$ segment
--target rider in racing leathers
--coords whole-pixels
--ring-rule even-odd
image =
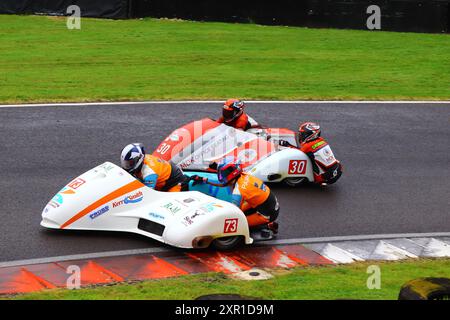
[[[276,235],[278,231],[278,223],[274,221],[277,219],[280,210],[278,201],[275,195],[271,192],[270,188],[259,179],[249,174],[243,172],[239,164],[231,163],[223,163],[218,165],[218,179],[224,186],[229,184],[232,188],[232,203],[239,207],[246,215],[249,227],[254,230],[264,230]],[[192,176],[191,179],[196,183],[208,183],[207,179],[197,176]]]
[[[327,166],[315,159],[318,152],[329,145],[325,139],[320,137],[321,133],[321,130],[319,125],[313,122],[305,122],[300,125],[298,131],[298,138],[300,149],[284,140],[279,140],[280,146],[295,148],[299,149],[305,153],[311,160],[313,167],[314,179],[316,183],[323,184],[331,184],[336,182],[342,174],[342,166],[339,161],[335,159],[331,152],[329,155],[332,159],[331,165]]]
[[[251,128],[256,128],[260,126],[254,119],[249,116],[244,112],[245,104],[241,101],[237,99],[229,99],[224,103],[222,111],[222,116],[216,121],[219,123],[223,123],[229,126],[245,131]]]
[[[149,154],[146,155],[142,144],[138,143],[134,143],[126,146],[121,153],[121,164],[122,168],[141,181],[148,187],[160,191],[166,191],[170,192],[187,191],[188,187],[189,178],[185,176],[180,168],[173,164],[164,160]]]

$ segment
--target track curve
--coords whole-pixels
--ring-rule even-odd
[[[260,122],[269,126],[296,128],[299,121],[311,120],[319,122],[337,157],[345,167],[344,175],[338,183],[327,188],[309,187],[291,188],[279,185],[271,185],[281,204],[279,239],[313,237],[392,233],[450,232],[449,195],[450,154],[448,150],[450,139],[450,103],[439,104],[377,103],[353,104],[319,103],[266,104],[248,103],[247,111]],[[160,246],[157,242],[140,236],[114,233],[51,231],[40,227],[41,212],[47,201],[70,179],[105,161],[117,162],[122,146],[132,142],[142,142],[152,151],[166,135],[179,126],[193,120],[208,116],[215,117],[220,113],[220,104],[208,103],[194,104],[147,104],[139,105],[49,106],[30,108],[0,108],[0,138],[2,149],[0,156],[0,190],[2,197],[0,203],[0,261]]]

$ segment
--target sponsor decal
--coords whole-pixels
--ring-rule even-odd
[[[335,157],[334,156],[330,156],[324,160],[328,163],[334,162],[335,161]]]
[[[64,201],[63,195],[74,194],[75,194],[75,191],[70,189],[66,187],[65,187],[59,191],[51,201],[52,202],[54,202],[60,205],[62,205]]]
[[[318,142],[311,147],[313,150],[319,147],[324,144],[325,144],[325,141],[322,141]]]
[[[219,204],[213,203],[209,203],[207,204],[203,205],[205,206],[200,207],[200,209],[208,213],[214,211],[216,207],[217,208],[223,208],[223,206]]]
[[[174,199],[175,201],[176,202],[184,207],[189,207],[189,206],[188,204],[183,201],[185,200]]]
[[[86,181],[80,178],[78,178],[74,180],[68,184],[69,187],[73,189],[76,189],[83,185]]]
[[[94,219],[107,212],[110,210],[108,205],[104,207],[103,207],[100,209],[96,211],[95,211],[88,216],[92,219]]]
[[[205,213],[201,211],[197,210],[196,210],[194,214],[189,218],[194,219],[199,216],[204,215],[205,215]]]
[[[186,203],[190,203],[195,201],[195,199],[191,198],[186,198],[188,199],[183,199],[183,202]]]
[[[233,233],[237,231],[238,223],[238,219],[236,218],[232,218],[234,219],[225,219],[224,226],[224,233]]]
[[[245,190],[246,190],[250,181],[250,177],[249,175],[245,175],[242,181],[242,184],[240,184],[240,187]]]
[[[48,206],[55,208],[58,208],[60,205],[56,202],[52,200],[48,203]]]
[[[179,135],[177,134],[173,134],[169,136],[169,139],[172,141],[179,141],[180,139]]]
[[[194,214],[189,216],[185,216],[182,221],[182,223],[186,226],[188,226],[194,223],[194,219],[197,217],[204,215],[206,213],[200,210],[196,210]]]
[[[132,195],[126,197],[122,200],[118,201],[112,203],[113,207],[114,208],[115,208],[124,204],[132,204],[137,203],[143,200],[143,195],[142,191],[138,191],[138,192]]]
[[[142,191],[137,192],[137,193],[127,197],[124,200],[124,204],[135,203],[142,201],[143,197],[143,195]]]
[[[329,164],[335,161],[335,158],[331,151],[332,150],[328,147],[326,147],[321,150],[323,150],[323,154],[324,154],[326,158],[325,159],[326,163]]]
[[[192,219],[188,216],[187,216],[183,218],[182,223],[186,226],[188,226],[192,224],[193,223]]]
[[[304,174],[306,173],[307,161],[308,160],[291,160],[289,161],[288,174]]]
[[[108,172],[109,171],[113,170],[114,168],[115,167],[111,164],[106,163],[99,166],[99,167],[104,169],[104,170]]]
[[[182,209],[171,202],[170,202],[166,204],[161,207],[164,208],[168,210],[173,214],[175,214],[181,210]]]
[[[64,200],[62,195],[58,193],[58,194],[55,195],[54,198],[53,197],[51,201],[60,205],[63,204]]]
[[[164,220],[165,218],[164,216],[157,213],[151,212],[150,211],[149,216],[153,218],[158,219]]]

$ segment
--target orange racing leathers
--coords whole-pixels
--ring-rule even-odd
[[[257,122],[252,118],[243,112],[242,115],[241,115],[232,121],[230,122],[225,122],[224,117],[222,116],[216,121],[219,123],[223,123],[234,128],[245,131],[251,128],[254,128],[259,126]]]
[[[279,213],[279,204],[277,199],[275,196],[264,182],[257,178],[247,173],[242,173],[235,183],[232,194],[232,202],[242,210],[246,214],[249,227],[253,227],[267,224],[276,220]]]
[[[175,165],[169,162],[149,154],[146,154],[144,160],[141,170],[136,175],[146,186],[159,191],[177,192],[182,190],[187,178],[183,173],[182,170]]]

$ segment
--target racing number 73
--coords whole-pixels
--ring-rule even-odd
[[[288,174],[305,174],[306,170],[307,161],[305,160],[290,160],[289,163]]]
[[[224,225],[224,233],[233,233],[237,231],[238,223],[238,219],[236,218],[232,218],[234,219],[226,219]]]

